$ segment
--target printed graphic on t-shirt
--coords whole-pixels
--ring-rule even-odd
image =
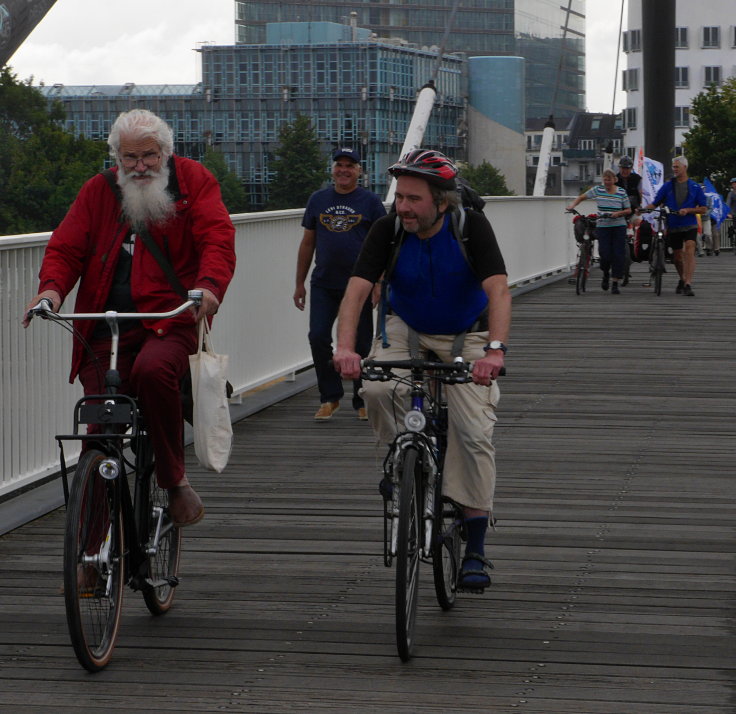
[[[353,209],[348,206],[342,205],[330,206],[324,213],[320,213],[319,220],[321,225],[325,227],[329,231],[338,233],[350,231],[361,222],[363,218],[362,214],[353,212]]]

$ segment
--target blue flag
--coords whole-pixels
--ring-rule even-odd
[[[728,213],[726,209],[724,201],[711,182],[707,177],[704,180],[704,190],[706,198],[712,200],[712,205],[710,208],[711,219],[715,220],[718,227],[725,219]],[[708,202],[710,205],[710,200]]]

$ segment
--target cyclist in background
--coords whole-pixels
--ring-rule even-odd
[[[631,212],[630,200],[623,188],[616,186],[616,174],[610,169],[605,169],[602,174],[603,184],[594,187],[577,197],[566,209],[572,210],[581,202],[587,199],[596,199],[599,217],[596,226],[600,263],[603,274],[601,288],[608,291],[610,276],[612,272],[611,294],[620,294],[619,281],[623,280],[625,272],[626,230],[626,218]]]
[[[676,290],[676,294],[694,295],[691,285],[696,263],[695,257],[697,230],[697,214],[703,215],[707,209],[707,202],[703,191],[699,184],[689,178],[687,173],[688,161],[683,155],[673,159],[672,166],[674,176],[662,185],[651,204],[642,208],[643,211],[651,210],[664,203],[672,212],[668,220],[668,242],[673,251],[673,261],[680,277]]]
[[[234,228],[222,200],[218,181],[198,162],[175,155],[172,130],[163,120],[148,110],[136,109],[118,115],[107,140],[116,166],[106,177],[99,173],[84,184],[64,219],[53,233],[46,248],[40,272],[39,294],[30,302],[26,312],[43,298],[49,298],[55,313],[79,280],[75,312],[166,312],[180,305],[188,289],[201,289],[204,296],[195,316],[190,311],[175,318],[156,322],[127,321],[121,326],[118,358],[122,392],[138,396],[153,441],[158,485],[168,491],[170,517],[178,528],[196,523],[205,515],[202,501],[186,479],[184,464],[183,423],[180,384],[189,368],[188,356],[197,350],[196,321],[216,314],[235,269]],[[70,382],[79,376],[86,394],[101,394],[110,353],[111,336],[106,324],[85,320],[76,326]],[[156,245],[179,286],[175,286],[148,245]],[[93,357],[82,347],[87,342]]]
[[[448,439],[442,494],[463,507],[467,532],[467,546],[459,580],[461,589],[481,591],[491,583],[483,545],[493,505],[496,470],[492,436],[500,392],[495,380],[503,366],[511,318],[511,300],[504,261],[491,226],[483,213],[467,210],[467,258],[452,228],[452,217],[460,202],[456,186],[457,169],[447,157],[437,151],[416,149],[388,169],[396,179],[396,212],[401,223],[401,243],[396,247],[396,216],[390,215],[376,222],[367,236],[340,308],[334,365],[343,378],[356,379],[361,373],[360,357],[356,350],[356,331],[361,307],[379,278],[389,270],[385,342],[379,337],[374,343],[371,357],[380,360],[408,359],[411,354],[433,350],[442,361],[450,362],[456,353],[473,362],[472,383],[453,385],[447,389],[449,416]],[[364,388],[368,418],[380,442],[390,443],[396,434],[396,420],[404,419],[405,403],[390,382],[366,382]]]

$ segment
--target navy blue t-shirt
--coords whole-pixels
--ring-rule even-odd
[[[304,228],[316,231],[315,265],[311,275],[311,283],[320,287],[338,289],[345,289],[366,235],[372,224],[387,213],[378,196],[364,188],[358,187],[349,194],[341,194],[331,187],[314,192],[308,202],[302,222]]]

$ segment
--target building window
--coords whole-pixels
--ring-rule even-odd
[[[634,68],[632,69],[627,69],[622,71],[622,87],[624,91],[638,91],[639,88],[638,83],[638,68]]]
[[[624,109],[624,129],[637,129],[637,108],[635,107]]]
[[[675,67],[675,88],[689,88],[689,67]]]
[[[732,26],[734,27],[731,27],[731,46],[732,48],[736,48],[736,26]]]
[[[688,49],[688,27],[676,27],[675,30],[676,35],[675,38],[675,45],[676,49]]]
[[[629,43],[631,52],[641,52],[641,30],[631,30],[629,34],[630,34],[630,39]]]
[[[706,66],[704,69],[704,86],[707,87],[711,85],[720,86],[721,82],[722,70],[721,66]]]
[[[582,150],[592,150],[596,147],[593,139],[580,139],[578,142],[578,148]]]
[[[720,48],[720,26],[717,26],[702,27],[703,33],[702,48]]]
[[[681,128],[690,126],[689,119],[689,106],[675,106],[675,127]]]

